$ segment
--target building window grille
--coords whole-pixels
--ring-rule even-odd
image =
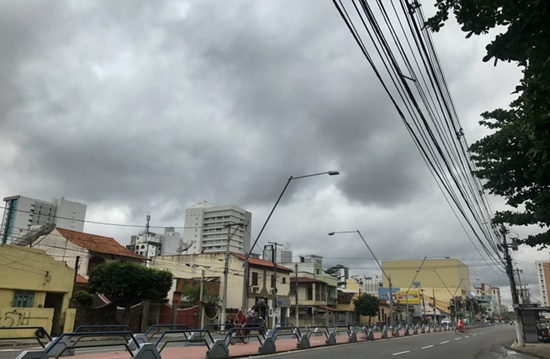
[[[33,305],[34,296],[34,292],[26,291],[15,291],[14,296],[13,303],[12,307],[32,307]]]

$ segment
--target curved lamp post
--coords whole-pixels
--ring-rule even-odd
[[[375,260],[377,264],[388,281],[389,285],[389,295],[390,317],[390,325],[394,326],[393,325],[393,305],[392,290],[392,286],[391,277],[387,275],[383,268],[366,241],[359,230],[354,230],[356,231],[343,231],[329,232],[328,234],[329,236],[333,236],[334,234],[349,233],[357,233],[360,237],[368,249],[372,256]]]
[[[249,275],[249,265],[248,261],[250,256],[252,252],[263,232],[272,215],[280,201],[287,188],[292,180],[322,175],[327,175],[332,176],[341,174],[337,171],[328,171],[306,175],[298,176],[290,176],[287,181],[287,182],[279,196],[261,229],[253,244],[247,253],[245,253],[243,266],[244,266],[243,286],[242,301],[242,305],[246,310],[247,304],[248,293]]]

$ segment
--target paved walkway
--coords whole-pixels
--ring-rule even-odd
[[[162,359],[206,359],[207,346],[203,345],[189,345],[187,346],[168,346],[161,351]],[[229,356],[234,358],[236,357],[249,356],[259,354],[260,344],[259,340],[252,336],[248,344],[238,343],[228,346]],[[111,352],[80,354],[71,357],[77,359],[91,359],[95,358],[102,359],[120,359],[129,357],[129,353],[121,347],[119,350]],[[297,339],[293,337],[280,335],[275,343],[276,351],[281,352],[293,350],[297,350]],[[316,347],[326,346],[326,337],[324,333],[312,333],[310,340],[310,347]],[[336,344],[342,344],[349,342],[349,338],[347,333],[341,333],[336,336]],[[363,331],[357,335],[358,342],[367,340]],[[381,333],[374,333],[374,339],[381,339]]]

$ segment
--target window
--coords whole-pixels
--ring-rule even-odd
[[[258,286],[258,274],[257,272],[253,272],[252,275],[252,285],[254,286]]]
[[[34,296],[34,292],[26,291],[15,291],[14,296],[14,298],[12,306],[15,307],[32,307],[33,305]]]
[[[282,277],[282,284],[286,284],[286,277]]]
[[[276,286],[276,277],[273,273],[273,275],[271,275],[271,288],[275,288]]]

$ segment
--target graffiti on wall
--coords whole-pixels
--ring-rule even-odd
[[[31,319],[32,319],[30,311],[26,311],[18,309],[12,309],[14,310],[4,312],[4,314],[0,318],[0,326],[9,327],[24,326],[28,326]]]

